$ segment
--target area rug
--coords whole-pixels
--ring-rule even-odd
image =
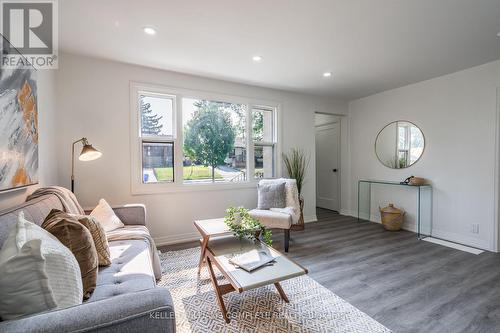
[[[171,292],[175,309],[177,332],[279,332],[319,332],[348,333],[391,332],[387,328],[307,276],[303,276],[282,282],[282,286],[288,296],[290,303],[283,302],[273,285],[238,294],[235,292],[223,295],[231,320],[230,324],[226,324],[220,312],[207,269],[204,267],[200,275],[196,274],[200,247],[178,251],[167,252],[160,254],[162,269],[162,278],[158,284]],[[219,283],[227,283],[222,275],[218,273]]]

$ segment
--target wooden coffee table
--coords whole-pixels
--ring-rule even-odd
[[[289,301],[279,282],[306,274],[307,270],[273,248],[266,245],[259,241],[254,242],[246,239],[241,241],[234,237],[229,230],[224,228],[220,223],[224,224],[223,219],[216,219],[209,222],[197,221],[194,223],[202,235],[202,253],[203,257],[200,261],[200,268],[204,259],[207,264],[220,309],[226,322],[230,322],[222,296],[225,294],[235,291],[239,293],[272,284],[275,286],[280,296],[285,302]],[[235,256],[254,249],[261,250],[265,250],[276,259],[271,265],[267,265],[250,272],[248,272],[235,266],[228,261]],[[225,277],[229,283],[227,284],[219,285],[214,272],[214,265]],[[215,235],[219,237],[210,237]]]
[[[205,259],[205,253],[208,242],[211,236],[218,236],[229,235],[232,233],[224,222],[224,218],[217,218],[213,219],[197,220],[193,223],[200,233],[202,237],[201,242],[201,250],[198,268],[198,273],[200,273],[202,267]]]

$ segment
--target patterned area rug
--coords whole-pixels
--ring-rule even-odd
[[[177,332],[295,332],[330,332],[349,333],[390,332],[390,330],[307,276],[298,277],[281,283],[290,301],[288,304],[282,301],[274,286],[267,286],[239,294],[235,292],[223,295],[231,320],[230,324],[226,324],[220,312],[207,268],[205,266],[200,275],[196,274],[200,248],[193,248],[185,250],[168,252],[160,254],[163,275],[159,285],[168,289],[172,293],[176,314]],[[219,283],[227,283],[222,275],[215,269],[218,274]]]

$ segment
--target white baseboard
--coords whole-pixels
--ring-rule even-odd
[[[154,240],[156,245],[159,246],[171,245],[181,243],[195,241],[199,240],[202,236],[197,232],[193,232],[189,233],[185,233],[176,235],[159,237],[155,237]],[[304,223],[317,222],[317,216],[315,215],[309,216],[304,216]]]
[[[155,244],[158,246],[162,246],[175,244],[193,241],[199,240],[201,237],[199,233],[200,232],[190,232],[192,233],[187,233],[169,236],[157,237],[154,238]]]
[[[479,239],[474,237],[468,237],[460,234],[438,229],[434,228],[432,230],[432,236],[445,240],[485,250],[496,252],[492,248],[490,243],[486,240]],[[402,229],[413,232],[417,233],[417,228],[416,223],[404,223]],[[350,216],[357,217],[357,212],[354,212],[346,210],[342,210],[341,214]],[[376,215],[371,215],[370,222],[381,223],[380,216]]]
[[[305,216],[304,217],[304,223],[316,222],[317,220],[317,215],[313,214],[315,215]]]
[[[425,241],[444,246],[452,248],[459,250],[477,255],[478,255],[484,252],[484,250],[481,250],[467,246],[447,241],[432,237],[428,237],[423,239],[423,241]]]
[[[340,212],[341,215],[349,216],[354,217],[358,218],[357,217],[357,211],[353,211],[345,209],[341,209]]]
[[[470,237],[466,236],[460,234],[447,231],[434,228],[432,230],[432,236],[438,238],[458,243],[465,245],[470,246],[481,249],[494,252],[489,241],[480,239],[474,237]]]

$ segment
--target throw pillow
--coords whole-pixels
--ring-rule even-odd
[[[90,215],[96,218],[106,232],[114,230],[120,228],[124,227],[124,225],[121,221],[116,215],[113,210],[108,203],[104,199],[100,199],[98,204],[91,213]]]
[[[110,251],[108,242],[106,234],[103,228],[96,218],[91,216],[85,215],[74,215],[78,221],[86,227],[90,232],[92,236],[95,246],[97,253],[99,266],[108,266],[111,264]]]
[[[266,210],[272,208],[284,208],[286,204],[285,191],[285,182],[280,183],[272,184],[267,184],[263,185],[259,184],[258,189],[258,209],[262,209]]]
[[[12,228],[0,252],[0,316],[4,321],[57,308],[61,309],[82,303],[82,281],[78,263],[69,249],[58,241],[55,237],[35,224],[25,220],[24,214],[20,211],[17,223]]]
[[[56,209],[52,209],[42,224],[42,228],[48,231],[52,234],[63,244],[71,250],[79,264],[83,286],[83,298],[88,299],[96,287],[98,268],[98,256],[92,236],[89,231],[85,226],[78,222],[76,218],[66,213]]]

